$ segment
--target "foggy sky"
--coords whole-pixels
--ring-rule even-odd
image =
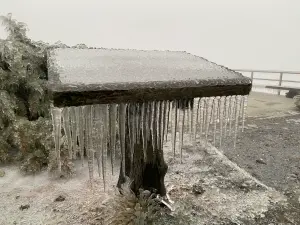
[[[20,21],[27,23],[30,30],[27,34],[34,39],[53,43],[59,40],[69,45],[84,43],[90,46],[119,48],[183,50],[206,58],[217,63],[235,69],[239,68],[293,70],[300,70],[300,0],[179,0],[94,0],[0,0],[0,14],[5,16],[8,12],[13,12],[13,17]],[[0,28],[0,38],[5,38],[4,29]]]

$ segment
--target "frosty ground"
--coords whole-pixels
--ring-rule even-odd
[[[170,196],[175,202],[173,206],[174,213],[164,209],[164,213],[158,224],[257,224],[300,224],[300,166],[299,135],[300,115],[296,112],[292,100],[272,95],[252,93],[249,99],[248,116],[244,133],[239,134],[237,146],[234,150],[230,139],[218,149],[210,146],[206,150],[200,142],[195,149],[187,140],[185,143],[183,159],[183,165],[173,159],[170,151],[165,152],[166,160],[169,166],[169,170],[166,176],[166,185]],[[114,191],[110,190],[103,194],[103,187],[100,179],[96,181],[93,189],[89,186],[87,168],[78,165],[77,176],[71,179],[55,181],[51,180],[45,172],[34,177],[24,177],[19,174],[17,168],[13,167],[0,168],[5,171],[4,177],[0,178],[0,224],[6,225],[13,224],[50,224],[90,224],[89,213],[99,206]],[[111,186],[117,181],[115,176],[110,181]],[[166,143],[165,150],[171,149],[170,143]],[[56,199],[62,195],[65,199]]]

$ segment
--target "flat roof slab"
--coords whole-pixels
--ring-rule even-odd
[[[52,95],[55,106],[75,106],[88,104],[92,104],[128,102],[134,101],[136,102],[156,100],[169,100],[181,98],[187,98],[232,95],[244,95],[249,94],[252,85],[251,80],[241,74],[197,56],[185,52],[165,51],[119,50],[117,49],[85,49],[64,48],[60,49],[55,49],[48,52],[48,79],[49,89]]]

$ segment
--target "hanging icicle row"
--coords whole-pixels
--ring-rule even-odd
[[[118,156],[122,168],[122,172],[125,177],[125,148],[126,136],[128,134],[130,150],[130,159],[133,161],[135,145],[141,144],[145,161],[147,158],[148,144],[151,143],[154,151],[158,149],[163,149],[164,143],[168,141],[168,133],[171,132],[171,150],[175,159],[177,151],[180,153],[180,163],[183,159],[183,148],[186,143],[190,143],[196,148],[198,139],[206,144],[211,140],[213,145],[222,147],[223,139],[227,136],[233,135],[235,148],[239,129],[244,130],[247,105],[248,100],[247,96],[225,96],[221,97],[207,97],[189,100],[184,99],[169,101],[156,101],[140,103],[128,103],[104,105],[88,105],[76,107],[69,107],[61,108],[51,107],[51,111],[53,124],[53,132],[55,144],[55,156],[57,163],[57,169],[61,173],[61,136],[65,135],[66,144],[68,148],[68,156],[70,160],[75,159],[79,156],[83,164],[84,160],[84,156],[87,156],[89,175],[90,179],[94,180],[94,168],[95,160],[99,176],[102,177],[105,189],[107,176],[107,164],[110,163],[112,175],[114,175],[116,169],[115,164]],[[186,132],[189,137],[187,140],[183,139]],[[177,142],[179,142],[179,149],[177,150]],[[120,143],[118,147],[116,143]]]

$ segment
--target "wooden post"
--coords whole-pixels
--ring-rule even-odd
[[[283,73],[281,71],[279,79],[279,86],[283,85],[282,84]],[[279,96],[281,92],[281,91],[279,88],[278,93]]]
[[[150,134],[150,138],[147,140],[146,155],[146,159],[144,155],[142,134],[140,137],[140,141],[135,143],[134,145],[131,145],[129,126],[130,126],[128,119],[126,122],[125,155],[125,174],[123,171],[123,166],[121,165],[118,183],[117,186],[119,189],[126,180],[123,174],[130,179],[131,183],[131,188],[134,193],[139,194],[139,190],[140,188],[151,191],[156,190],[156,193],[162,196],[166,196],[166,190],[164,182],[164,178],[167,172],[168,167],[164,159],[162,147],[157,144],[153,147],[153,143],[158,143],[158,140],[156,140],[156,133],[159,128],[155,122],[154,124],[153,133],[154,131],[153,138]],[[132,115],[131,106],[126,112]],[[158,119],[155,114],[154,119]],[[154,142],[152,142],[151,139],[154,138]],[[133,156],[131,154],[133,149]],[[159,137],[163,139],[163,136]]]

